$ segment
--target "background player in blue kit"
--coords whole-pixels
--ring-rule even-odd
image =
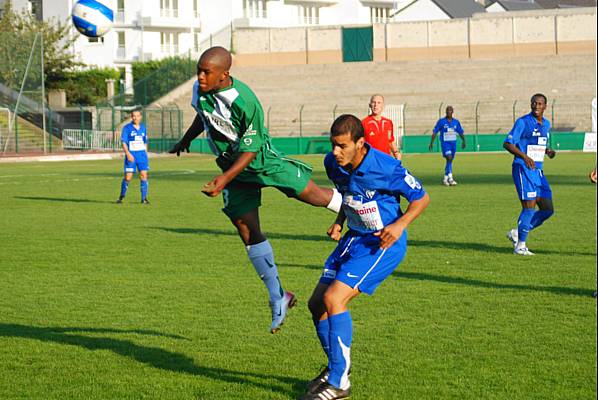
[[[352,320],[347,307],[350,301],[361,293],[372,295],[377,286],[392,273],[405,256],[407,243],[406,227],[428,206],[429,198],[419,182],[402,165],[400,161],[365,144],[363,125],[357,117],[345,114],[336,119],[331,128],[332,153],[327,154],[325,161],[326,173],[343,197],[343,205],[337,216],[336,220],[328,230],[328,235],[340,243],[327,260],[321,277],[309,301],[309,306],[318,337],[328,358],[328,366],[308,384],[307,393],[302,399],[344,399],[350,395],[349,371],[352,336]],[[404,214],[400,209],[399,196],[406,198],[409,204]],[[349,230],[341,239],[341,230],[346,219]]]
[[[149,163],[146,149],[147,145],[147,131],[145,125],[141,123],[142,115],[138,109],[131,112],[131,122],[123,127],[121,134],[121,141],[125,156],[124,163],[124,177],[121,183],[121,191],[117,203],[122,203],[123,199],[125,198],[129,183],[137,169],[139,171],[141,198],[141,203],[146,204],[150,204],[147,198],[148,188],[148,177]]]
[[[438,120],[434,128],[429,146],[429,150],[432,150],[434,141],[437,134],[440,133],[440,139],[442,154],[446,160],[444,177],[443,178],[443,184],[447,186],[454,186],[458,183],[453,179],[452,165],[456,152],[456,146],[457,134],[459,135],[462,141],[462,149],[465,149],[466,145],[466,141],[464,135],[464,131],[459,121],[452,116],[454,111],[452,106],[446,106],[446,116]]]
[[[542,169],[545,154],[551,159],[556,155],[555,151],[549,148],[550,122],[543,117],[547,102],[546,96],[542,94],[535,94],[531,99],[531,112],[517,120],[502,146],[514,156],[512,167],[512,176],[522,207],[518,222],[518,228],[510,230],[506,235],[515,245],[514,254],[528,256],[535,255],[527,249],[526,240],[530,231],[536,228],[553,215],[554,211],[552,200],[552,191]],[[534,208],[539,207],[538,211]]]

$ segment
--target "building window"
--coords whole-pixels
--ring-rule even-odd
[[[103,36],[101,37],[89,37],[87,38],[89,43],[104,43],[104,38]]]
[[[315,6],[304,6],[300,5],[298,8],[298,16],[300,25],[315,25],[319,24],[319,7]]]
[[[243,14],[245,18],[267,18],[267,0],[243,0]]]
[[[126,57],[125,44],[125,32],[120,31],[122,32],[117,32],[118,41],[117,52],[117,59],[125,59]]]
[[[381,7],[370,7],[370,19],[372,23],[384,23],[389,22],[390,18],[389,17],[391,14],[391,8]]]
[[[160,38],[161,52],[164,54],[179,54],[179,33],[164,32],[160,32]]]
[[[171,17],[178,18],[178,0],[160,0],[160,13],[161,17]]]
[[[195,52],[199,52],[200,48],[200,33],[196,32],[195,31],[193,38],[194,36],[194,50]]]

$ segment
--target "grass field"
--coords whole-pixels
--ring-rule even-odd
[[[300,301],[279,335],[270,335],[266,292],[246,258],[246,253],[228,220],[220,212],[222,198],[210,199],[199,194],[200,186],[217,172],[211,157],[154,158],[151,162],[149,206],[139,204],[138,182],[132,183],[125,204],[117,205],[122,161],[0,164],[0,399],[293,399],[302,395],[305,382],[317,374],[325,362],[305,304],[318,278],[322,263],[335,246],[324,234],[334,215],[288,199],[273,189],[264,190],[261,224],[272,242],[285,288],[295,291]],[[596,187],[588,182],[587,173],[595,164],[595,154],[568,153],[546,162],[545,171],[554,190],[555,216],[531,235],[527,244],[537,255],[531,258],[515,257],[504,233],[515,224],[520,207],[510,177],[510,158],[506,155],[459,155],[454,163],[458,187],[441,187],[442,159],[437,155],[406,156],[405,164],[431,194],[431,205],[409,230],[409,250],[405,261],[371,298],[362,295],[352,305],[354,328],[352,385],[354,399],[596,399],[596,291]],[[316,166],[315,181],[327,185],[319,156],[301,158]]]

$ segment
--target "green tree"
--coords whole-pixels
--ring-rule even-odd
[[[4,12],[0,21],[0,67],[0,82],[14,89],[19,86],[24,74],[36,33],[40,33],[43,38],[43,47],[44,69],[46,84],[49,88],[55,87],[59,82],[65,78],[66,74],[74,68],[81,65],[69,49],[77,37],[70,34],[70,28],[67,21],[61,22],[56,19],[51,19],[47,21],[40,21],[28,13],[17,13],[12,9],[11,2],[7,1],[5,5]],[[41,60],[39,53],[41,42],[38,37],[33,61],[38,63],[35,68],[30,68],[29,75],[26,81],[41,83],[41,69],[39,64]]]

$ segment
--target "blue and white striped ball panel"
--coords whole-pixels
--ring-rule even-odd
[[[84,35],[90,37],[99,37],[104,35],[111,29],[114,18],[113,11],[107,6],[96,0],[78,0],[75,4],[72,11],[72,21],[77,30]]]

